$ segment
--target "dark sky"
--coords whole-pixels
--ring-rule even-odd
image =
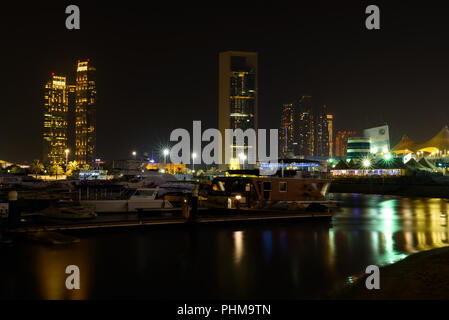
[[[139,2],[124,1],[101,4],[76,2],[81,12],[81,30],[66,30],[65,25],[65,7],[71,3],[23,4],[17,0],[17,5],[2,5],[0,16],[1,66],[0,134],[1,140],[0,159],[21,162],[41,157],[43,87],[52,72],[73,78],[76,59],[90,58],[97,68],[98,105],[97,118],[97,145],[99,156],[108,160],[129,157],[131,150],[157,154],[159,148],[168,141],[171,130],[180,127],[190,129],[194,120],[203,120],[203,128],[217,127],[218,73],[218,52],[226,50],[250,50],[259,52],[259,128],[278,128],[281,106],[304,94],[313,95],[315,107],[325,103],[335,118],[335,127],[356,130],[388,123],[393,145],[403,133],[416,140],[425,140],[437,133],[448,122],[449,54],[449,27],[444,2],[430,1],[416,3],[399,1],[395,3],[356,1],[298,1],[295,7],[261,7],[261,3],[234,2],[224,7],[203,6],[186,1],[186,8],[172,2],[163,7],[153,7],[149,1]],[[381,11],[381,30],[371,31],[365,29],[365,7],[370,4],[378,4]]]

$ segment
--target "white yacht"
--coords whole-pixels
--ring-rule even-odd
[[[139,212],[150,211],[158,209],[169,209],[174,207],[168,200],[162,199],[157,199],[159,188],[139,188],[134,190],[127,190],[126,194],[121,194],[120,198],[114,197],[107,197],[107,191],[103,192],[100,191],[100,196],[87,193],[85,198],[80,192],[80,202],[82,206],[88,207],[92,208],[95,212],[99,213],[128,212]]]

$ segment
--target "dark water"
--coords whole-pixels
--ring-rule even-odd
[[[342,202],[331,223],[277,222],[237,225],[200,225],[193,228],[183,227],[157,227],[109,232],[91,232],[76,235],[82,240],[79,244],[56,246],[50,246],[31,243],[17,243],[10,247],[0,246],[0,298],[72,299],[107,298],[202,299],[277,298],[281,299],[320,298],[328,291],[351,280],[351,276],[362,273],[369,264],[382,265],[392,263],[416,252],[448,245],[448,234],[447,215],[449,204],[445,199],[415,198],[369,195],[335,194],[329,197]],[[81,289],[69,291],[65,287],[65,267],[74,264],[80,268],[81,278]]]

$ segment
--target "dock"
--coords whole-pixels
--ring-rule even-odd
[[[219,212],[201,209],[198,213],[196,217],[193,221],[187,221],[183,215],[179,212],[166,212],[136,213],[128,213],[100,214],[95,219],[83,220],[67,220],[45,219],[45,221],[27,221],[27,219],[16,228],[9,231],[22,233],[27,232],[52,231],[79,230],[87,230],[137,227],[148,226],[176,225],[197,224],[229,223],[236,222],[254,222],[292,220],[323,220],[332,218],[331,213],[325,212],[297,212],[266,210],[230,210],[222,209],[218,211]]]

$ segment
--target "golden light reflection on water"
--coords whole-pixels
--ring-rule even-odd
[[[233,233],[234,247],[234,255],[235,263],[239,264],[241,262],[243,253],[243,232],[241,231],[236,231]]]
[[[89,299],[90,280],[89,276],[91,272],[88,254],[89,250],[79,250],[79,245],[71,245],[69,250],[64,246],[60,247],[56,246],[36,246],[33,250],[33,256],[35,260],[33,264],[35,266],[38,277],[35,278],[38,286],[41,298],[47,300],[74,299]],[[66,267],[71,264],[79,267],[80,271],[80,290],[68,290],[65,285],[66,279],[69,275],[65,273]]]
[[[368,264],[380,265],[393,263],[415,252],[449,245],[447,215],[449,203],[441,199],[415,199],[386,196],[361,196],[357,199],[348,197],[347,204],[338,209],[331,225],[316,223],[291,222],[249,225],[238,229],[224,226],[213,229],[204,227],[189,231],[186,238],[175,238],[183,233],[177,230],[173,232],[167,247],[165,240],[160,242],[151,232],[141,234],[136,240],[132,232],[119,236],[121,247],[111,246],[109,241],[98,241],[96,234],[76,245],[64,246],[51,246],[33,245],[31,265],[36,266],[31,279],[35,280],[41,299],[88,299],[95,295],[107,296],[109,285],[106,277],[100,277],[100,265],[117,262],[126,252],[131,251],[128,273],[143,274],[133,283],[123,282],[123,286],[131,293],[140,280],[150,276],[152,285],[167,286],[162,278],[155,281],[153,272],[174,264],[173,257],[183,257],[181,270],[189,278],[210,276],[205,283],[214,283],[214,290],[222,293],[237,294],[246,297],[267,287],[295,290],[308,290],[347,278],[351,273],[363,272]],[[79,266],[81,274],[81,290],[67,290],[65,286],[65,269],[70,263]],[[152,252],[159,252],[155,258]],[[120,293],[125,291],[120,287]]]
[[[350,227],[371,233],[369,238],[371,249],[377,260],[386,264],[395,262],[413,253],[449,245],[447,215],[449,203],[444,199],[435,199],[431,198],[413,199],[397,197],[392,199],[391,196],[379,197],[377,202],[372,202],[372,196],[363,196],[368,198],[369,206],[360,208],[342,208],[335,218],[336,227],[329,231],[329,238],[331,242],[340,233],[348,233],[348,224],[338,224],[340,218],[353,218],[366,217],[369,222],[365,225],[359,224]],[[341,243],[335,243],[329,248],[341,247]],[[348,243],[349,246],[357,244]]]

